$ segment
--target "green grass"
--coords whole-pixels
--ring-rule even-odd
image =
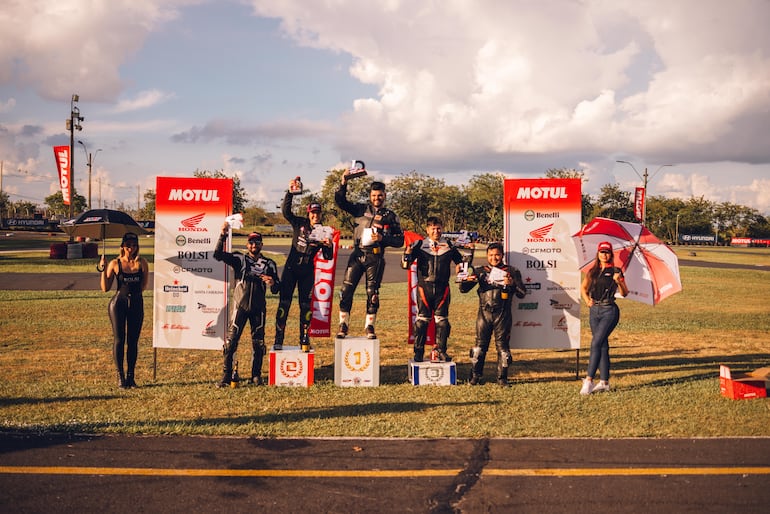
[[[319,436],[384,437],[657,437],[770,436],[770,399],[735,401],[719,396],[718,364],[725,363],[740,372],[770,365],[770,271],[682,266],[683,291],[654,308],[630,301],[621,301],[621,322],[611,338],[613,392],[580,398],[575,351],[514,350],[513,386],[504,389],[491,382],[477,388],[465,384],[470,365],[467,353],[473,342],[477,301],[476,293],[461,295],[455,288],[452,295],[450,353],[455,356],[460,384],[453,387],[413,387],[407,383],[407,361],[411,350],[405,343],[405,284],[384,284],[378,326],[381,343],[381,386],[374,388],[341,388],[334,385],[334,341],[314,340],[316,351],[315,385],[309,388],[243,387],[221,390],[212,386],[221,373],[221,354],[217,351],[157,349],[157,376],[154,381],[151,314],[147,318],[141,341],[137,380],[141,388],[125,391],[116,388],[111,358],[111,336],[106,310],[110,295],[96,291],[0,291],[0,430],[42,432],[223,435],[273,437]],[[716,262],[769,264],[768,250],[695,248],[698,255]],[[584,309],[579,375],[586,370],[589,337]],[[361,328],[364,298],[361,286],[354,300],[353,332]],[[269,297],[267,340],[272,340],[276,297]],[[251,360],[247,340],[237,355],[243,370]],[[487,365],[485,378],[493,378],[495,358]],[[296,324],[290,322],[288,340],[296,338]],[[152,293],[145,293],[146,310],[151,313]],[[295,300],[289,320],[298,317]],[[6,270],[6,261],[0,259],[0,273]]]

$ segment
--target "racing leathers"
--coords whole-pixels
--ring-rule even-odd
[[[367,297],[365,327],[370,337],[374,335],[374,325],[379,306],[379,290],[385,266],[384,252],[386,247],[401,248],[405,242],[398,215],[386,207],[375,208],[371,203],[353,203],[347,200],[347,184],[342,184],[335,194],[335,202],[340,208],[354,217],[354,247],[348,261],[340,294],[340,332],[337,337],[344,337],[347,333],[350,311],[355,290],[362,276],[365,275]],[[379,233],[382,238],[378,241],[372,241],[372,233]]]
[[[216,260],[224,262],[234,270],[235,285],[232,297],[233,309],[223,349],[224,360],[222,380],[219,385],[229,384],[232,376],[233,368],[233,357],[237,349],[239,340],[245,327],[246,320],[250,323],[252,348],[251,380],[255,383],[262,384],[261,369],[266,349],[264,340],[266,309],[266,294],[267,286],[262,277],[266,275],[272,278],[273,282],[269,290],[275,295],[279,290],[280,282],[275,261],[257,252],[257,254],[236,252],[228,252],[224,250],[227,239],[227,233],[222,233],[218,241],[213,255]]]
[[[300,311],[299,334],[299,341],[302,348],[309,347],[309,342],[307,334],[311,319],[311,305],[315,271],[314,264],[314,258],[320,249],[323,258],[328,260],[333,257],[333,246],[327,246],[312,238],[313,227],[308,217],[298,216],[292,212],[292,203],[293,195],[287,190],[282,203],[282,214],[293,227],[292,245],[281,275],[280,298],[276,316],[275,350],[281,349],[284,339],[287,318],[291,306],[295,285],[297,288]]]
[[[478,283],[479,306],[476,323],[476,336],[475,345],[470,352],[472,366],[470,384],[478,384],[482,376],[486,357],[492,335],[494,335],[498,360],[497,379],[501,385],[507,385],[508,367],[511,362],[509,342],[512,323],[511,294],[521,299],[527,293],[519,270],[511,266],[503,264],[494,267],[488,264],[474,271],[475,277],[461,282],[458,287],[462,293],[470,292]],[[503,284],[503,279],[507,274],[513,279],[510,285]]]
[[[402,268],[408,269],[415,260],[417,267],[417,305],[418,309],[414,325],[414,361],[419,362],[423,361],[428,326],[432,316],[435,322],[436,345],[440,361],[447,361],[451,360],[446,351],[451,328],[448,318],[450,299],[449,279],[454,267],[463,261],[463,255],[450,242],[442,237],[437,241],[427,238],[415,241],[407,248],[402,258]]]

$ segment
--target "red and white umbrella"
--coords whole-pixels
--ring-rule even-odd
[[[611,242],[613,248],[615,265],[623,270],[629,291],[628,299],[651,305],[655,305],[672,295],[682,290],[677,256],[670,248],[656,237],[644,225],[598,217],[590,221],[577,233],[572,236],[577,252],[580,270],[586,271],[595,263],[598,244],[603,241]]]

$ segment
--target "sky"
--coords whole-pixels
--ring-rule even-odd
[[[671,1],[579,0],[4,0],[0,16],[0,156],[3,170],[2,187],[12,201],[25,200],[40,204],[59,187],[52,146],[70,144],[64,121],[70,116],[72,94],[78,94],[83,131],[75,131],[74,178],[78,193],[88,196],[87,152],[92,155],[92,204],[135,208],[146,190],[155,188],[155,177],[191,176],[197,170],[219,170],[239,177],[249,199],[271,210],[279,203],[290,179],[300,175],[306,188],[319,191],[328,170],[341,168],[354,159],[363,160],[371,176],[386,181],[411,171],[444,179],[447,184],[461,185],[474,175],[499,172],[510,178],[541,178],[551,168],[579,169],[585,173],[584,193],[595,195],[608,183],[632,192],[648,171],[648,195],[740,204],[770,215],[770,4],[768,0],[683,0]]]

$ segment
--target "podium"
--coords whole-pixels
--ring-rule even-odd
[[[410,358],[409,363],[408,376],[411,384],[416,386],[431,385],[438,385],[440,386],[456,384],[456,366],[455,362],[431,362],[429,361],[417,362]]]
[[[362,337],[335,339],[335,385],[345,387],[355,387],[378,386],[380,378],[379,339],[370,340]]]
[[[314,350],[307,352],[302,352],[299,346],[284,346],[283,350],[271,350],[269,354],[269,385],[280,386],[307,387],[313,384],[314,380]]]

